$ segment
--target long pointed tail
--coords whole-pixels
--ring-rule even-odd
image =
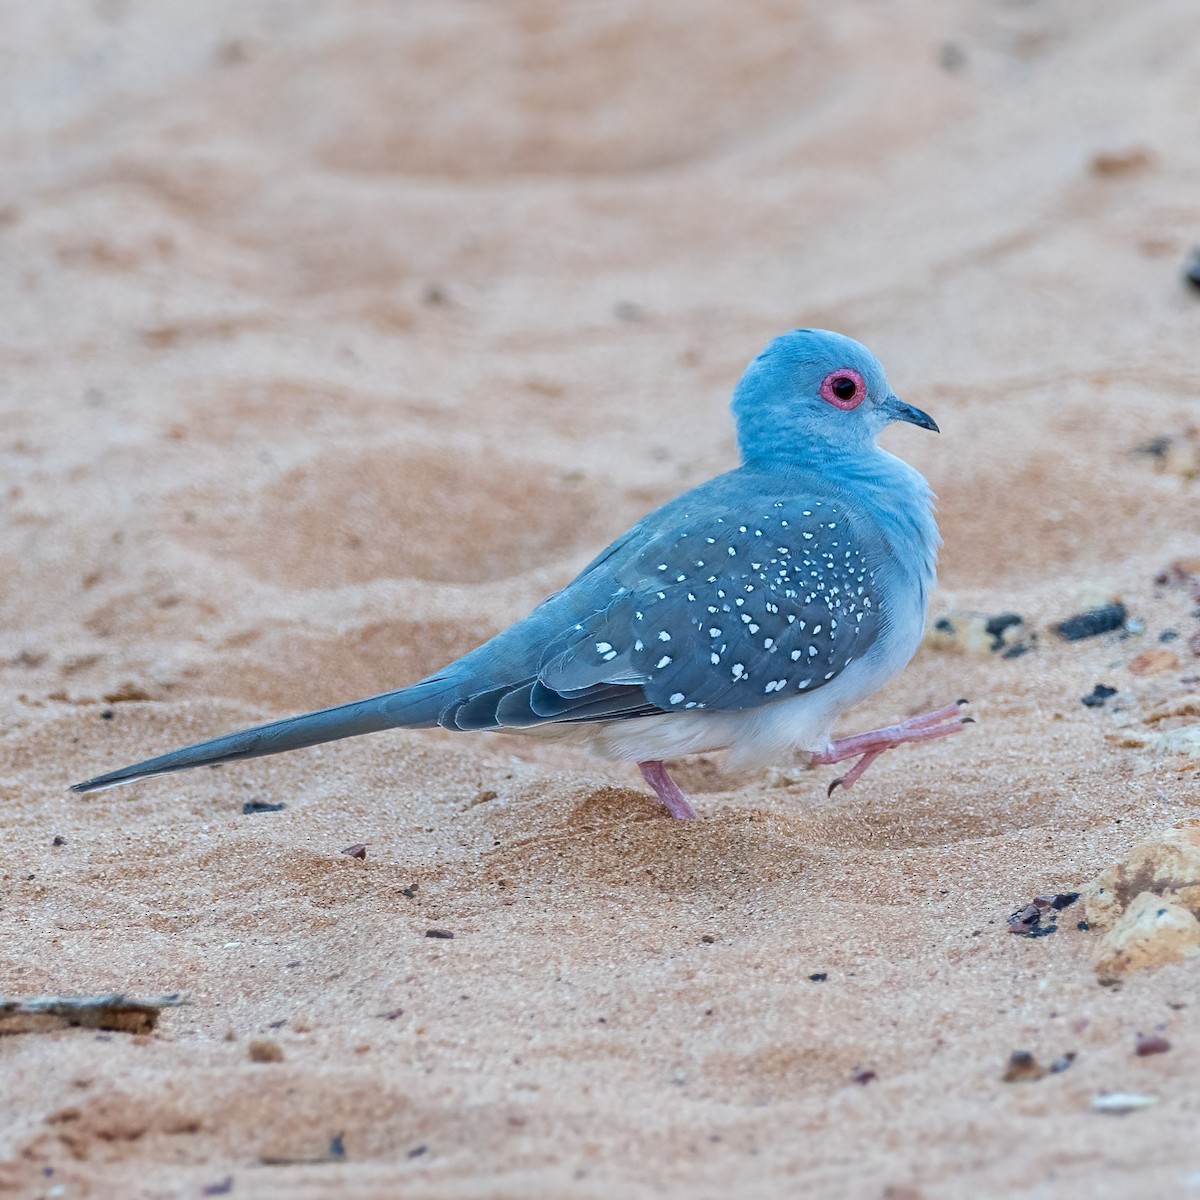
[[[259,726],[176,750],[71,786],[72,792],[85,793],[184,769],[273,754],[396,727],[429,727],[437,724],[438,715],[453,698],[455,687],[452,680],[443,677],[427,680],[401,690]]]

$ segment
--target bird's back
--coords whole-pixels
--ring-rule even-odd
[[[542,603],[534,612],[438,674],[437,679],[454,680],[453,699],[443,699],[437,722],[451,728],[519,728],[551,721],[629,720],[660,713],[745,710],[825,687],[855,660],[883,648],[903,666],[915,647],[937,544],[928,488],[913,469],[879,450],[872,470],[835,476],[809,469],[765,470],[745,466],[709,481],[650,514],[593,560],[571,583]]]

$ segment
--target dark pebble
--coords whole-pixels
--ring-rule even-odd
[[[877,1079],[877,1073],[872,1069],[860,1067],[855,1067],[852,1072],[852,1079],[854,1083],[864,1086]]]
[[[1169,1052],[1172,1044],[1165,1038],[1159,1035],[1147,1035],[1138,1033],[1134,1050],[1137,1056],[1144,1057]]]
[[[1048,1067],[1050,1073],[1060,1073],[1068,1069],[1073,1063],[1077,1057],[1075,1052],[1066,1052],[1053,1060]]]
[[[809,980],[815,982],[823,982],[827,980],[828,974],[824,972],[816,972],[818,973],[813,973],[808,976]]]
[[[287,805],[283,802],[272,803],[264,802],[248,801],[243,803],[242,808],[243,814],[255,814],[280,811],[284,810]]]
[[[995,640],[992,649],[997,650],[1001,648],[1003,635],[1008,629],[1014,626],[1023,624],[1023,618],[1018,614],[1009,612],[990,617],[985,624],[985,632]]]
[[[114,720],[114,711],[111,709],[103,709],[100,714],[101,719],[108,721]]]
[[[1016,644],[1004,650],[1001,654],[1002,659],[1014,659],[1022,656],[1030,650],[1030,646],[1023,644]]]
[[[400,894],[409,899],[415,898],[419,885],[413,884],[402,889]]]
[[[1154,458],[1161,459],[1166,455],[1173,443],[1173,438],[1166,435],[1161,435],[1139,445],[1134,452],[1144,454]],[[1167,582],[1166,578],[1156,578],[1156,582]]]
[[[1195,289],[1200,291],[1200,247],[1192,250],[1184,266],[1184,279]]]
[[[1090,930],[1090,924],[1085,920],[1080,920],[1076,925],[1077,930],[1085,932]]]
[[[56,835],[52,840],[52,845],[56,847],[60,847],[66,844],[66,840],[60,835]]]
[[[454,939],[454,934],[451,930],[433,928],[426,930],[425,935],[428,938],[443,939]]]
[[[428,1149],[427,1145],[421,1144],[409,1151],[407,1157],[411,1159],[420,1157],[427,1153]]]
[[[207,1185],[202,1188],[201,1195],[207,1197],[224,1195],[228,1194],[232,1191],[234,1180],[234,1176],[230,1175],[215,1183]]]
[[[1107,685],[1097,684],[1091,693],[1081,698],[1082,703],[1089,708],[1103,707],[1108,699],[1117,694],[1117,689]]]
[[[1034,1081],[1042,1078],[1046,1073],[1046,1069],[1041,1066],[1031,1052],[1023,1050],[1015,1050],[1011,1052],[1008,1064],[1002,1078],[1003,1082]]]
[[[350,857],[365,860],[367,856],[368,845],[363,843],[357,843],[343,849],[340,854]]]
[[[1039,925],[1041,917],[1041,910],[1035,903],[1031,903],[1011,914],[1007,921],[1012,933],[1021,936],[1029,936],[1034,929]]]
[[[331,1138],[329,1146],[329,1158],[332,1160],[344,1160],[346,1156],[343,1137],[345,1135],[339,1134]]]
[[[1179,635],[1177,631],[1172,629],[1168,629],[1161,632],[1158,639],[1160,643],[1167,643],[1172,642],[1178,639]]]
[[[1020,936],[1035,938],[1048,936],[1057,931],[1057,925],[1052,923],[1041,925],[1042,915],[1048,911],[1059,912],[1077,901],[1080,893],[1067,892],[1040,895],[1028,904],[1012,913],[1007,921],[1011,933]]]
[[[1053,627],[1064,640],[1073,641],[1092,637],[1121,628],[1127,619],[1128,614],[1124,604],[1114,603],[1069,617]]]

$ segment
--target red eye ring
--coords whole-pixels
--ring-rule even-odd
[[[849,367],[830,372],[821,383],[820,395],[827,402],[842,411],[849,411],[861,404],[866,395],[866,384],[860,373]]]

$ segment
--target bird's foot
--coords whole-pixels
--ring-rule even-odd
[[[887,750],[903,744],[931,740],[959,733],[966,724],[973,723],[973,718],[960,716],[960,708],[968,702],[961,700],[933,711],[917,715],[895,725],[834,741],[827,750],[813,754],[809,760],[815,764],[831,764],[859,756],[859,761],[843,776],[836,779],[830,784],[828,792],[830,796],[839,786],[848,790],[878,757]]]
[[[644,778],[654,791],[673,818],[691,820],[697,819],[698,815],[692,806],[687,796],[670,775],[664,763],[658,759],[639,763],[639,768]]]

